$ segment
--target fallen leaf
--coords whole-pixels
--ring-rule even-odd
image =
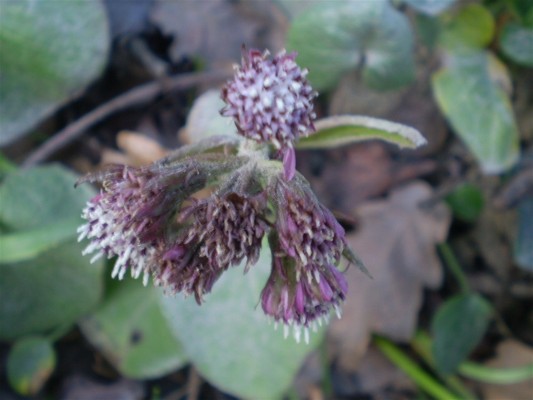
[[[371,116],[379,118],[385,118],[396,108],[401,104],[402,98],[408,89],[402,89],[395,91],[387,91],[385,92],[373,90],[367,87],[355,73],[347,73],[341,79],[339,84],[332,93],[329,108],[328,115],[358,114]]]
[[[347,237],[348,243],[365,263],[374,279],[367,279],[354,268],[348,269],[346,273],[350,288],[343,310],[343,318],[332,323],[330,333],[334,356],[341,367],[347,370],[355,370],[359,360],[366,350],[371,332],[378,333],[397,341],[409,341],[417,325],[417,316],[422,303],[423,287],[435,288],[439,286],[442,280],[442,271],[435,245],[445,240],[449,227],[451,218],[449,210],[441,202],[427,209],[421,204],[432,196],[432,189],[425,183],[417,181],[394,190],[387,199],[363,203],[356,209],[359,220],[359,230]]]
[[[513,368],[533,363],[533,349],[512,339],[508,339],[500,344],[497,349],[497,356],[486,364],[487,367],[500,368]],[[522,382],[508,385],[485,384],[481,387],[484,394],[483,398],[486,400],[525,400],[533,398],[533,378]]]
[[[378,350],[374,346],[370,346],[359,364],[356,371],[346,371],[339,368],[334,370],[332,378],[336,393],[342,396],[357,396],[372,395],[372,398],[381,398],[379,394],[392,391],[404,391],[409,390],[413,391],[415,387],[413,383],[404,372],[399,369],[393,364]]]
[[[345,214],[351,214],[355,206],[359,204],[366,199],[384,194],[392,187],[404,181],[410,180],[433,171],[435,167],[435,162],[430,160],[412,162],[392,159],[386,145],[375,141],[353,145],[342,149],[337,149],[315,155],[323,159],[315,160],[312,153],[298,152],[298,169],[310,180],[317,195],[324,203]],[[318,177],[314,177],[315,162],[320,163]]]
[[[128,131],[122,131],[118,133],[117,140],[117,144],[120,149],[124,151],[131,161],[131,165],[143,165],[151,163],[160,159],[168,153],[168,150],[163,147],[154,139],[139,133]]]
[[[170,151],[159,144],[155,139],[140,133],[129,131],[120,131],[117,136],[117,145],[121,151],[117,151],[109,148],[103,148],[101,151],[101,159],[98,169],[104,169],[111,164],[121,164],[133,166],[140,166],[149,164],[162,158]]]
[[[243,43],[250,47],[267,48],[274,52],[281,50],[280,30],[274,15],[274,6],[267,2],[236,2],[225,0],[195,1],[177,1],[155,0],[150,17],[152,23],[161,28],[164,33],[174,37],[171,49],[171,56],[176,62],[185,57],[198,57],[210,67],[224,65],[228,62],[235,62],[241,59],[241,47]]]

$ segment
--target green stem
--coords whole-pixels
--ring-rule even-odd
[[[464,362],[459,367],[459,373],[464,376],[473,379],[494,384],[513,384],[533,378],[533,362],[520,367],[508,368],[492,368],[470,362]]]
[[[468,282],[464,273],[452,250],[448,243],[445,242],[438,245],[439,250],[441,253],[444,260],[450,271],[458,282],[463,293],[468,293],[471,291]]]
[[[376,336],[374,339],[374,343],[387,358],[394,364],[403,371],[423,390],[437,400],[452,400],[459,399],[458,397],[449,391],[400,350],[395,344],[385,338]]]
[[[448,376],[444,376],[438,373],[438,371],[435,367],[433,357],[431,353],[431,339],[428,334],[422,331],[418,331],[410,344],[412,347],[437,374],[446,384],[449,387],[457,393],[463,400],[474,400],[475,396],[464,386],[460,379],[454,375]]]
[[[325,336],[319,348],[322,368],[322,380],[321,384],[322,388],[325,398],[332,398],[334,393],[333,384],[331,379],[329,358],[328,357],[327,341]]]

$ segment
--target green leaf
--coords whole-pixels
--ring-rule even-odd
[[[79,179],[77,175],[58,165],[50,165],[26,170],[19,170],[9,174],[0,186],[0,222],[13,230],[17,232],[34,229],[79,217],[80,224],[82,221],[80,215],[88,199],[94,195],[94,189],[89,185],[83,185],[74,189],[75,182]],[[75,230],[71,236],[76,237]]]
[[[82,315],[90,311],[98,302],[102,293],[101,270],[101,263],[90,264],[88,258],[80,255],[85,245],[72,240],[63,244],[52,250],[41,254],[38,258],[14,264],[4,264],[0,265],[0,328],[0,340],[12,340],[22,335],[45,332],[67,324],[72,324]]]
[[[321,119],[315,123],[316,128],[316,132],[307,137],[301,138],[296,146],[299,149],[310,149],[331,148],[367,140],[379,139],[395,144],[403,148],[415,148],[420,146],[426,144],[426,140],[416,129],[400,124],[381,119],[363,116],[349,115],[337,116]]]
[[[491,80],[488,69],[488,58],[486,53],[476,53],[468,56],[450,57],[450,65],[434,74],[432,78],[433,91],[439,106],[452,125],[455,131],[463,140],[479,161],[483,170],[487,173],[501,173],[514,165],[519,157],[519,135],[510,102],[503,90]]]
[[[37,0],[20,0],[16,1],[3,1],[0,16],[0,45],[2,52],[0,63],[2,102],[0,109],[0,124],[2,131],[0,138],[0,145],[4,145],[21,136],[68,100],[80,94],[83,88],[100,75],[106,61],[110,41],[105,11],[100,0],[55,1]]]
[[[8,175],[0,186],[0,222],[7,230],[7,246],[4,240],[1,248],[19,252],[1,256],[16,258],[22,255],[26,258],[38,249],[36,257],[0,265],[0,340],[11,340],[23,335],[46,332],[75,322],[79,316],[91,310],[101,297],[102,288],[101,275],[103,262],[90,265],[88,257],[80,256],[85,244],[77,243],[74,222],[77,218],[81,225],[80,213],[86,202],[95,193],[88,185],[75,190],[73,185],[79,177],[59,166],[47,166],[33,169],[17,171]],[[15,237],[24,238],[29,249],[23,249],[24,243],[13,243]],[[50,238],[45,238],[44,233],[50,227]],[[53,239],[57,240],[53,248],[48,247]],[[40,241],[32,243],[31,238]],[[69,226],[73,228],[68,235]]]
[[[416,14],[414,22],[416,29],[417,35],[420,39],[421,43],[426,46],[432,51],[435,47],[439,37],[441,26],[440,22],[437,18],[422,14]]]
[[[403,2],[409,5],[418,11],[428,15],[435,15],[439,14],[452,5],[457,0],[403,0]]]
[[[17,341],[10,350],[7,360],[7,378],[12,388],[17,392],[25,396],[35,395],[47,381],[54,369],[56,364],[56,355],[51,343],[47,339],[40,337],[26,337]]]
[[[77,228],[80,224],[79,218],[67,220],[26,231],[8,234],[0,234],[0,264],[16,262],[28,260],[72,238]]]
[[[492,14],[485,8],[478,4],[469,4],[461,9],[458,14],[452,17],[448,15],[443,18],[445,20],[440,39],[441,44],[450,51],[459,52],[467,50],[483,48],[489,44],[494,36],[495,28],[495,23]]]
[[[332,88],[344,73],[361,68],[363,81],[374,89],[395,89],[408,83],[414,78],[413,47],[413,39],[409,23],[405,16],[396,10],[385,0],[366,1],[330,2],[317,5],[297,16],[290,27],[287,38],[287,47],[299,53],[298,63],[310,69],[309,78],[317,90]]]
[[[533,242],[533,224],[530,222],[533,221],[533,199],[526,199],[521,202],[518,207],[518,231],[515,244],[514,254],[517,265],[528,271],[533,271],[533,246],[531,245]]]
[[[118,286],[95,312],[79,322],[83,333],[92,344],[101,351],[108,360],[126,377],[139,379],[156,378],[171,372],[183,366],[187,361],[181,346],[171,332],[168,324],[162,313],[158,299],[157,289],[152,286],[144,287],[140,281],[128,278]]]
[[[270,258],[268,249],[264,248],[257,264],[244,276],[242,266],[232,268],[224,273],[202,305],[198,306],[191,297],[186,299],[161,296],[161,301],[168,320],[175,334],[180,340],[191,361],[203,376],[217,387],[224,391],[240,397],[272,399],[280,398],[291,383],[306,355],[313,350],[322,339],[324,332],[311,333],[310,344],[298,343],[291,337],[283,339],[282,329],[275,330],[262,311],[260,303],[260,294],[269,274],[270,268]]]
[[[473,293],[455,296],[444,303],[437,312],[432,322],[432,330],[434,338],[432,346],[432,350],[435,363],[439,371],[445,374],[449,374],[454,372],[462,361],[464,361],[482,338],[487,328],[492,311],[489,303],[480,296]]]
[[[500,45],[504,54],[516,63],[526,66],[533,67],[533,27],[527,28],[514,23],[509,23],[504,28],[500,37]]]
[[[471,184],[462,184],[445,198],[453,213],[457,218],[466,222],[472,222],[477,219],[484,207],[484,200],[483,195],[479,188]]]

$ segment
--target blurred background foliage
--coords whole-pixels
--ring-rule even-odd
[[[0,334],[3,368],[1,396],[45,396],[55,393],[72,400],[122,393],[133,398],[234,397],[251,398],[312,397],[313,392],[329,398],[367,394],[378,397],[388,387],[401,399],[424,392],[432,398],[521,398],[533,375],[533,245],[533,94],[533,2],[526,0],[456,1],[452,0],[242,1],[211,0],[202,2],[150,0],[120,2],[97,0],[19,0],[0,3],[0,275]],[[309,80],[321,94],[316,107],[320,117],[348,114],[368,115],[413,125],[429,138],[427,148],[402,155],[395,149],[372,142],[353,145],[346,150],[313,150],[335,145],[320,142],[321,136],[302,142],[298,165],[326,204],[334,208],[349,231],[349,241],[367,265],[375,280],[347,270],[351,291],[342,318],[314,334],[309,345],[283,339],[257,307],[260,291],[269,273],[270,257],[266,252],[245,278],[236,268],[222,278],[201,308],[189,299],[168,297],[133,280],[111,281],[107,262],[80,256],[85,244],[75,241],[81,210],[96,190],[86,185],[73,190],[80,173],[94,171],[110,161],[138,165],[161,158],[169,147],[197,141],[203,135],[232,132],[232,127],[217,114],[221,106],[214,83],[201,80],[166,91],[164,81],[203,71],[222,71],[239,59],[241,43],[274,52],[283,48],[298,51],[298,64],[309,68]],[[70,374],[72,345],[82,343],[91,360],[78,375]],[[346,130],[352,138],[382,137],[396,127],[372,131],[358,118]],[[135,379],[138,385],[123,384],[121,377]],[[96,375],[108,380],[105,386],[94,380]],[[92,369],[96,359],[107,366]]]

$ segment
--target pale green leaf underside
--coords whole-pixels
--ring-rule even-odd
[[[0,111],[0,145],[4,145],[24,134],[42,119],[51,113],[69,99],[79,94],[83,88],[99,75],[106,61],[109,45],[109,34],[105,10],[100,0],[53,1],[41,0],[27,0],[7,1],[3,0],[1,5],[0,20],[0,77],[1,106]]]
[[[311,149],[332,148],[368,140],[379,139],[399,146],[403,148],[416,148],[426,144],[426,140],[418,130],[401,124],[392,122],[385,120],[364,116],[346,115],[344,116],[337,116],[321,119],[315,123],[316,129],[316,133],[300,139],[296,146],[297,149]]]
[[[455,131],[464,141],[479,161],[483,170],[487,173],[500,173],[506,171],[515,164],[519,156],[519,135],[510,102],[503,90],[496,85],[491,79],[488,70],[488,59],[486,53],[479,52],[455,58],[450,58],[450,65],[434,74],[432,81],[433,90],[439,106],[451,123]]]
[[[152,286],[144,287],[140,281],[126,278],[95,312],[80,322],[80,326],[84,334],[93,345],[98,348],[119,371],[125,376],[138,379],[155,378],[171,372],[183,366],[187,361],[180,344],[170,331],[168,323],[162,314],[158,298],[157,289]]]
[[[92,309],[99,300],[102,292],[101,272],[103,264],[101,260],[91,265],[88,258],[80,255],[86,243],[76,243],[76,226],[82,223],[80,215],[85,203],[94,193],[89,184],[76,190],[73,186],[78,178],[75,174],[59,166],[47,166],[32,169],[16,171],[8,174],[0,185],[0,220],[6,232],[1,244],[1,257],[14,262],[0,263],[0,340],[11,340],[23,335],[42,333],[74,323],[79,317]]]
[[[270,268],[270,251],[264,248],[257,264],[244,276],[242,266],[232,268],[224,273],[202,305],[198,306],[192,298],[170,297],[160,296],[163,308],[174,333],[180,340],[191,361],[204,377],[222,390],[244,398],[271,399],[280,398],[289,386],[305,357],[322,340],[324,332],[311,333],[311,344],[296,343],[292,336],[284,340],[281,327],[275,330],[261,309],[260,294],[269,274]]]
[[[0,235],[0,263],[10,263],[28,260],[72,238],[76,234],[76,230],[80,223],[79,218],[67,220],[25,231]]]

